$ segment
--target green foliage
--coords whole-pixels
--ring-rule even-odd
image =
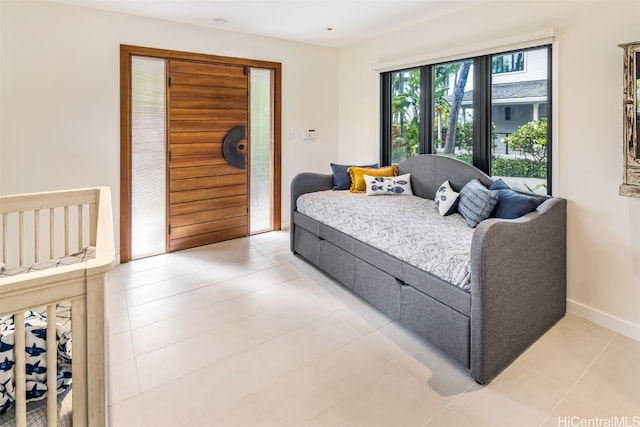
[[[392,95],[391,99],[392,115],[391,125],[392,161],[400,161],[417,154],[419,150],[420,126],[419,120],[420,110],[420,69],[413,69],[397,72],[392,75],[391,87]],[[439,115],[441,123],[446,136],[446,129],[450,121],[452,107],[445,97],[450,89],[451,77],[455,76],[457,82],[462,63],[453,63],[434,68],[433,83],[434,113]],[[462,124],[458,122],[456,136],[456,148],[464,153],[472,153],[472,123]],[[444,144],[444,140],[438,140],[433,143],[441,148]]]
[[[450,88],[449,85],[450,76],[458,73],[462,63],[452,63],[452,64],[436,66],[433,70],[433,103],[435,112],[440,115],[441,121],[443,123],[447,123],[451,110],[451,105],[446,98],[446,95]]]
[[[392,148],[392,161],[397,162],[417,154],[419,147],[420,123],[419,125],[420,99],[420,70],[413,70],[400,72],[393,75],[392,86],[392,126],[391,130]]]
[[[547,153],[547,119],[543,118],[539,120],[534,120],[523,125],[515,132],[509,136],[505,138],[505,142],[513,149],[520,150],[526,157],[530,157],[537,162],[541,164],[546,163]]]
[[[401,161],[407,158],[417,155],[419,150],[419,122],[418,117],[413,117],[408,123],[406,122],[402,125],[393,123],[392,132],[392,161],[395,162]]]
[[[541,178],[546,180],[547,176],[547,166],[546,162],[542,163],[531,159],[519,159],[497,158],[492,158],[492,175],[496,176],[519,177]]]
[[[536,178],[547,179],[547,163],[540,165],[536,161],[529,159],[496,158],[495,156],[492,160],[492,166],[491,175],[496,176],[519,177]],[[469,154],[441,154],[441,155],[458,159],[467,163],[472,164],[472,154],[468,153]]]
[[[456,139],[456,147],[464,153],[468,154],[472,154],[473,140],[473,122],[469,122],[463,123],[458,122],[457,126]]]
[[[472,154],[454,154],[440,153],[439,155],[447,157],[455,158],[469,164],[473,164]]]
[[[471,155],[473,150],[473,122],[470,121],[465,123],[457,122],[456,143],[456,147],[459,153]],[[492,146],[495,147],[495,125],[492,121]],[[442,142],[439,139],[438,142]]]

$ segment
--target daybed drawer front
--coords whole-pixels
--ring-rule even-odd
[[[347,235],[328,226],[320,223],[319,226],[319,231],[318,235],[323,239],[340,248],[352,254],[356,255],[354,252],[354,246],[363,244],[352,237]]]
[[[444,305],[419,291],[407,286],[402,287],[400,323],[424,338],[464,366],[469,367],[470,322],[468,317]]]
[[[293,217],[294,224],[299,226],[311,232],[312,234],[319,235],[319,231],[320,225],[318,222],[311,218],[298,212],[294,212]]]
[[[365,243],[362,243],[354,247],[354,254],[361,259],[394,277],[402,279],[401,274],[404,262],[388,254]]]
[[[397,277],[408,285],[442,303],[467,316],[470,316],[471,308],[471,297],[470,293],[458,287],[444,281],[428,273],[405,263],[402,267],[402,273]]]
[[[319,265],[320,253],[320,244],[322,239],[298,225],[294,225],[295,229],[294,240],[294,250],[303,257],[315,265]]]
[[[337,280],[349,289],[353,289],[354,283],[355,257],[351,254],[325,240],[321,240],[320,246],[319,261],[318,265],[323,271]]]
[[[356,259],[355,268],[355,279],[354,292],[362,297],[394,320],[399,320],[400,316],[400,290],[403,284],[394,277],[361,260]]]

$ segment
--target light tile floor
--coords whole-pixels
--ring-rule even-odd
[[[289,252],[289,234],[285,230],[140,260],[116,267],[108,276],[107,292],[109,413],[112,427],[215,426],[337,427],[472,426],[546,426],[569,427],[588,425],[640,426],[640,343],[570,314],[566,316],[488,386],[477,385],[463,369]]]

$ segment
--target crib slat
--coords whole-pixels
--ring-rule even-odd
[[[54,237],[55,233],[54,232],[55,227],[54,226],[55,223],[54,218],[55,220],[54,213],[54,208],[50,208],[49,213],[49,229],[50,239],[49,259],[54,259],[54,246],[55,248]]]
[[[80,204],[79,206],[78,204],[78,250],[81,250],[83,247],[83,215],[84,205]]]
[[[69,211],[68,206],[64,206],[64,244],[65,242],[64,251],[65,249],[64,255],[68,255],[69,253]]]
[[[89,206],[89,245],[96,246],[97,234],[98,207],[98,203],[90,203]]]
[[[24,212],[20,210],[19,215],[19,265],[24,265]]]
[[[26,410],[26,361],[25,359],[26,355],[25,350],[26,346],[25,341],[25,328],[24,313],[14,314],[14,324],[15,328],[14,335],[14,352],[15,364],[14,366],[16,398],[15,404],[16,416],[16,427],[26,427],[27,423]]]
[[[8,253],[8,245],[9,239],[7,235],[7,233],[8,225],[7,227],[8,216],[5,212],[2,216],[3,220],[3,255],[2,262],[7,265]]]
[[[86,299],[81,299],[73,300],[72,305],[71,318],[73,343],[73,360],[72,367],[73,389],[73,425],[83,426],[88,424],[88,405],[87,392],[88,390],[87,377],[87,312]]]
[[[56,324],[57,320],[56,313],[56,304],[47,306],[47,330],[46,337],[47,359],[47,427],[57,427],[57,331]]]
[[[34,242],[35,258],[35,262],[39,262],[40,261],[39,246],[39,215],[40,211],[35,209],[34,214]]]

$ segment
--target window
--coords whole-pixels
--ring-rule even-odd
[[[273,230],[273,197],[272,192],[274,172],[273,168],[274,138],[274,92],[273,87],[274,71],[270,69],[250,68],[250,139],[251,146],[250,155],[250,226],[249,230],[251,234]]]
[[[412,69],[392,73],[391,78],[391,163],[398,163],[419,153],[420,128],[420,100],[421,96],[420,91],[420,69]]]
[[[473,150],[473,109],[472,105],[473,93],[472,83],[473,78],[472,61],[465,61],[439,65],[432,67],[433,79],[432,101],[434,122],[432,144],[432,152],[446,155],[456,153],[461,160],[471,163]]]
[[[504,52],[445,63],[430,64],[408,69],[381,73],[381,163],[387,165],[400,162],[418,154],[426,153],[450,156],[472,164],[495,178],[501,177],[511,186],[522,190],[550,194],[551,184],[550,179],[551,125],[550,109],[551,77],[551,46],[543,46],[516,52]],[[525,72],[525,57],[528,63]]]
[[[525,70],[525,52],[516,52],[518,53],[513,53],[493,56],[491,64],[492,64],[491,70],[492,74],[497,74],[515,72],[520,71],[520,72]]]
[[[156,58],[139,56],[133,56],[131,64],[131,176],[132,180],[131,185],[131,255],[133,259],[165,253],[166,205],[166,93],[165,83],[166,79],[165,60]]]

